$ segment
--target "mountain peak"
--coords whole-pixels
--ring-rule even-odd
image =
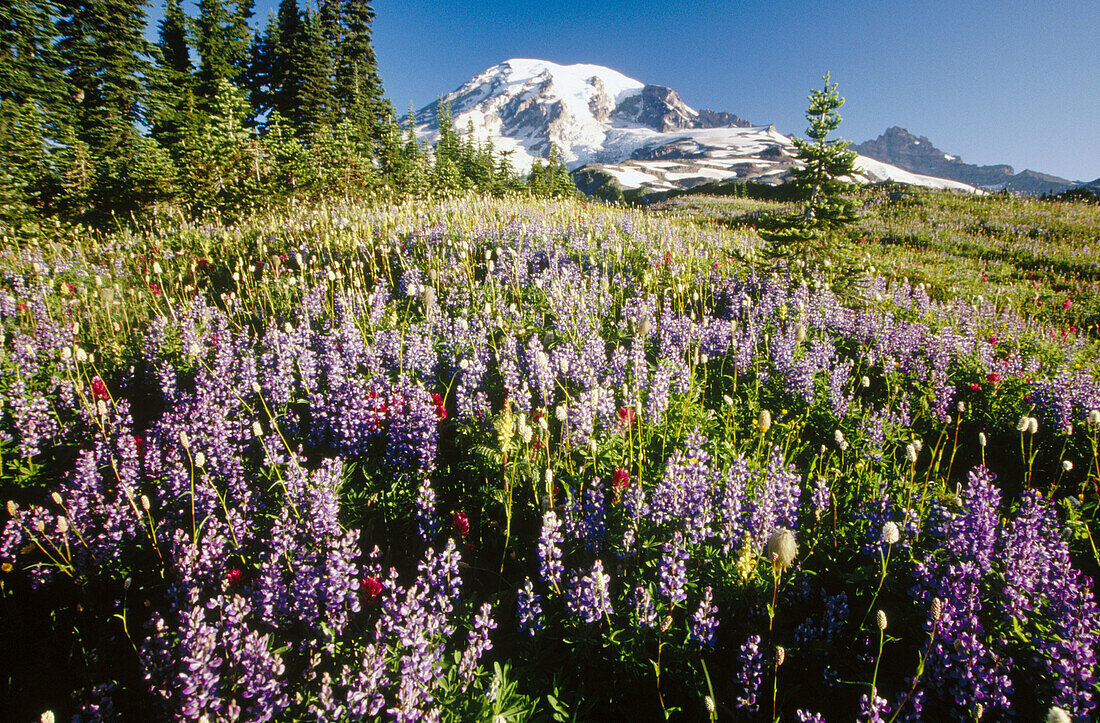
[[[927,137],[917,136],[906,129],[898,126],[891,126],[876,139],[852,146],[859,154],[896,166],[910,172],[954,180],[993,191],[1005,190],[1026,195],[1037,195],[1043,193],[1056,193],[1070,187],[1071,183],[1065,179],[1029,170],[1015,173],[1013,167],[1006,164],[983,166],[964,163],[960,156],[950,154],[938,149]]]
[[[567,164],[572,167],[625,155],[653,138],[653,134],[693,128],[748,127],[750,123],[732,114],[690,108],[672,88],[644,83],[605,66],[584,63],[565,65],[539,59],[512,58],[485,70],[442,99],[450,104],[455,126],[461,133],[471,122],[478,138],[491,138],[499,149],[512,152],[512,162],[523,172],[553,145]],[[431,140],[438,132],[436,116],[438,101],[414,114],[419,134]]]
[[[475,141],[490,140],[498,152],[507,153],[515,169],[524,172],[553,149],[569,168],[589,167],[584,173],[592,179],[590,190],[611,179],[622,188],[647,187],[656,190],[679,188],[728,179],[778,183],[788,176],[790,169],[798,163],[792,142],[772,126],[756,127],[732,113],[693,109],[670,87],[644,83],[604,66],[589,64],[564,65],[541,59],[513,58],[486,69],[440,100],[450,106],[454,126],[460,134],[472,127]],[[872,182],[889,179],[966,190],[969,186],[907,173],[887,164],[862,159],[860,179]],[[432,143],[438,136],[438,101],[414,113],[418,136]],[[899,145],[918,146],[925,140],[901,141]],[[899,128],[894,135],[908,133]]]

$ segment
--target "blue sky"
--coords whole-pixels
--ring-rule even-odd
[[[878,136],[890,125],[900,125],[973,164],[1007,163],[1078,180],[1100,178],[1100,1],[1040,0],[870,2],[761,0],[715,2],[595,0],[535,3],[505,1],[375,0],[374,43],[386,92],[400,113],[425,105],[490,66],[517,56],[566,63],[604,64],[640,81],[671,86],[693,107],[733,112],[757,124],[774,123],[781,132],[803,134],[807,93],[828,69],[846,100],[840,135],[857,142]],[[278,0],[257,0],[256,23],[261,25]],[[150,14],[160,16],[159,3]]]

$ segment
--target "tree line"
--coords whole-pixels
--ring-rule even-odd
[[[155,43],[145,40],[147,17],[143,0],[8,0],[0,5],[0,178],[0,224],[13,225],[43,217],[96,222],[110,217],[126,219],[161,204],[172,204],[195,216],[207,213],[238,214],[288,197],[382,192],[393,196],[474,190],[489,193],[524,191],[541,194],[564,194],[576,192],[563,164],[552,156],[523,177],[514,170],[507,154],[497,152],[487,140],[476,141],[471,127],[456,133],[448,105],[438,103],[439,141],[432,150],[417,139],[412,109],[402,124],[384,93],[372,44],[373,8],[369,0],[317,0],[316,7],[283,0],[261,29],[253,28],[253,0],[199,0],[195,18],[176,0],[167,0]]]

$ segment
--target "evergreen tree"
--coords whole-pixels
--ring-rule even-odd
[[[153,87],[152,136],[171,150],[178,143],[184,128],[194,122],[195,102],[195,80],[188,42],[189,28],[191,21],[184,11],[179,0],[169,0],[159,26],[158,63],[160,69]]]
[[[245,85],[249,91],[248,100],[257,116],[267,116],[274,110],[276,93],[281,84],[279,71],[280,55],[283,51],[280,33],[280,25],[274,14],[269,14],[264,31],[255,35],[250,48],[249,61],[249,68]]]
[[[806,116],[810,124],[806,132],[809,139],[791,138],[797,150],[796,157],[804,166],[791,169],[795,184],[805,199],[804,216],[822,226],[836,230],[854,219],[853,204],[842,197],[841,193],[848,185],[850,177],[855,173],[854,164],[857,154],[849,149],[850,142],[842,139],[829,139],[829,135],[838,128],[842,120],[837,111],[846,101],[837,94],[837,84],[830,82],[830,76],[827,72],[824,77],[824,90],[811,90]]]
[[[278,111],[282,117],[290,121],[294,120],[299,92],[299,78],[296,47],[302,43],[303,27],[296,0],[281,0],[278,11],[277,36],[273,36],[269,41],[271,56],[268,84],[272,109]]]
[[[147,82],[153,72],[150,60],[152,48],[144,38],[146,20],[144,0],[61,0],[60,7],[62,15],[58,25],[61,37],[58,45],[74,102],[74,124],[78,139],[88,143],[93,158],[116,156],[138,136],[136,124],[143,119],[147,98]]]
[[[163,67],[181,76],[190,75],[193,69],[188,42],[188,33],[191,20],[186,14],[182,7],[180,0],[168,0],[165,10],[165,15],[159,24],[159,40],[160,56]]]
[[[342,0],[342,24],[343,30],[336,65],[336,99],[343,115],[358,128],[363,137],[377,140],[381,139],[387,115],[394,115],[384,99],[382,82],[378,75],[376,58],[372,44],[372,25],[375,13],[369,0]]]
[[[423,195],[429,188],[429,179],[427,165],[423,149],[416,135],[415,111],[410,103],[409,113],[406,120],[405,139],[402,156],[401,166],[403,173],[403,184],[396,189],[400,192],[415,196]]]
[[[246,211],[261,200],[265,173],[263,150],[254,133],[245,124],[251,110],[247,103],[245,91],[222,78],[211,101],[209,114],[204,116],[199,124],[185,135],[182,145],[179,183],[184,191],[183,196],[195,215],[215,210],[231,216]]]
[[[570,197],[578,195],[578,191],[570,173],[565,164],[560,158],[556,146],[551,144],[548,150],[544,165],[541,159],[537,159],[533,164],[527,180],[527,186],[532,194],[541,196],[560,197]]]
[[[294,61],[291,65],[297,73],[297,95],[293,117],[299,134],[306,135],[319,131],[324,126],[332,125],[334,103],[332,81],[333,74],[331,50],[325,37],[319,16],[307,10],[302,19],[302,31],[292,50]]]
[[[9,221],[28,214],[50,182],[51,167],[48,148],[55,147],[68,121],[68,94],[64,79],[59,71],[59,60],[54,44],[56,32],[52,22],[51,6],[39,0],[11,0],[0,7],[0,105],[0,217]]]
[[[854,171],[855,152],[848,149],[850,143],[841,139],[829,139],[830,134],[838,128],[842,120],[837,111],[844,103],[826,72],[823,90],[811,90],[806,117],[810,124],[807,133],[809,140],[792,138],[797,150],[796,157],[803,165],[792,170],[796,195],[802,202],[801,210],[772,220],[761,234],[768,243],[767,255],[781,264],[792,278],[810,282],[823,281],[847,285],[851,280],[850,254],[845,253],[845,240],[840,231],[855,218],[854,204],[842,196]]]
[[[218,92],[220,81],[225,80],[244,85],[248,68],[248,54],[251,35],[248,22],[252,14],[253,0],[239,0],[231,10],[223,0],[199,0],[199,15],[195,22],[195,41],[200,61],[198,91],[202,97],[210,99]]]
[[[237,0],[229,22],[227,40],[233,73],[230,79],[234,84],[240,87],[246,87],[250,65],[250,51],[253,34],[249,24],[254,12],[254,0]]]

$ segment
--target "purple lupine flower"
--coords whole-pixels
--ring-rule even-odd
[[[637,623],[639,627],[655,628],[657,624],[657,612],[648,588],[639,584],[632,593]]]
[[[492,644],[489,638],[489,631],[497,627],[496,623],[492,617],[492,605],[486,602],[479,608],[479,612],[475,615],[473,628],[467,634],[467,648],[463,651],[459,665],[458,675],[464,691],[473,681],[478,663],[484,653],[492,648]]]
[[[685,449],[676,451],[666,464],[666,470],[661,480],[653,491],[650,501],[650,518],[654,523],[663,524],[671,522],[684,525],[688,541],[695,545],[707,538],[712,532],[710,527],[714,516],[713,492],[719,487],[721,475],[710,467],[710,455],[704,450],[705,438],[695,429],[685,439]]]
[[[717,523],[717,533],[723,544],[723,550],[728,554],[737,546],[742,544],[745,528],[745,520],[744,509],[748,493],[754,477],[744,457],[738,456],[732,462],[721,485],[715,504],[715,512]]]
[[[541,596],[536,593],[531,578],[526,578],[524,585],[517,590],[517,617],[519,630],[532,636],[543,627],[542,620]]]
[[[707,585],[704,589],[703,597],[697,609],[692,615],[689,622],[689,629],[691,637],[704,647],[713,647],[716,637],[716,632],[719,622],[716,616],[718,609],[713,603],[712,587]]]
[[[736,708],[753,714],[759,710],[759,704],[757,697],[763,676],[764,664],[764,656],[760,650],[761,636],[752,634],[741,647],[738,656],[739,669],[735,678],[738,694],[735,700]]]
[[[663,545],[663,554],[661,560],[658,589],[672,607],[686,600],[687,596],[685,587],[687,582],[686,562],[690,555],[684,547],[684,541],[681,532],[676,532],[670,542]]]
[[[819,477],[812,492],[812,505],[816,519],[820,520],[825,513],[830,509],[831,503],[831,491],[824,476]]]
[[[973,705],[982,704],[987,711],[1008,711],[1012,681],[1009,673],[1012,664],[1003,639],[988,640],[981,618],[983,578],[991,571],[995,553],[1000,491],[993,483],[994,476],[983,466],[969,472],[969,485],[962,495],[963,513],[955,515],[936,504],[931,514],[940,518],[938,524],[931,525],[931,533],[942,540],[943,554],[930,556],[916,565],[915,572],[918,584],[914,591],[918,601],[929,607],[935,597],[943,601],[942,618],[938,624],[938,633],[928,658],[930,677],[943,685],[934,692],[955,705],[956,717],[963,717]]]
[[[777,528],[796,529],[798,502],[801,492],[801,478],[792,465],[784,465],[781,449],[775,447],[770,457],[767,469],[753,499],[747,505],[748,510],[749,529],[756,544],[761,547],[767,536]]]
[[[418,488],[415,506],[418,536],[427,544],[438,531],[439,523],[435,516],[435,506],[436,496],[429,477],[424,477]]]
[[[882,723],[887,720],[891,709],[887,701],[877,695],[877,689],[872,689],[871,695],[863,694],[860,700],[860,710],[859,721],[869,723]]]
[[[538,545],[539,566],[541,579],[555,587],[560,587],[564,567],[561,561],[562,555],[561,545],[563,538],[561,531],[562,522],[558,518],[554,511],[550,510],[544,515],[542,528]]]
[[[570,613],[577,616],[587,623],[598,622],[602,617],[611,615],[610,595],[609,588],[610,576],[604,573],[602,562],[597,559],[588,575],[572,574],[567,586],[567,608]]]

